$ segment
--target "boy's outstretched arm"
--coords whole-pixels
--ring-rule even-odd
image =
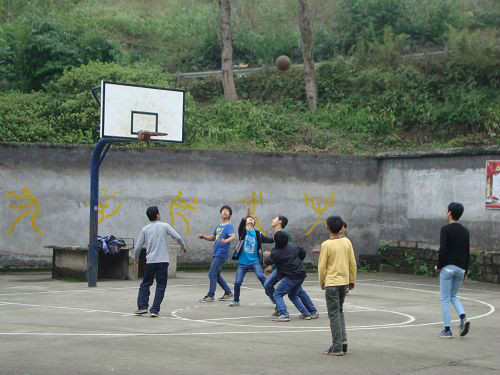
[[[198,237],[198,239],[202,239],[208,241],[215,241],[215,236],[213,235],[205,235],[199,234]]]

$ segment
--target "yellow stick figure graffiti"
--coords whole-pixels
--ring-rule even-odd
[[[182,192],[183,191],[179,190],[177,195],[173,198],[170,204],[169,208],[171,223],[173,227],[175,224],[175,216],[179,216],[184,222],[186,227],[186,234],[189,235],[190,233],[190,224],[189,220],[186,215],[182,212],[176,211],[176,209],[182,210],[193,211],[197,210],[197,206],[198,200],[195,196],[192,200],[192,204],[188,202],[182,198]]]
[[[332,193],[331,196],[322,197],[316,196],[318,197],[309,196],[308,194],[304,194],[305,198],[305,206],[310,207],[316,212],[317,218],[310,228],[307,231],[305,235],[306,237],[310,235],[313,231],[322,221],[322,215],[329,207],[333,207],[335,193]],[[324,206],[322,206],[322,202],[324,199]]]
[[[238,202],[244,203],[247,207],[251,208],[250,209],[250,216],[252,216],[255,218],[256,226],[259,230],[261,233],[265,234],[264,230],[262,228],[260,221],[258,217],[255,213],[257,204],[262,204],[263,200],[263,193],[259,191],[259,196],[257,199],[257,193],[255,192],[251,192],[251,199],[243,199]]]
[[[110,207],[110,201],[123,191],[122,189],[118,190],[115,192],[109,195],[107,189],[103,188],[104,189],[99,189],[100,195],[103,197],[99,201],[97,212],[98,212],[98,225],[107,219],[114,217],[122,208],[122,203],[118,203],[115,207],[111,212],[107,214],[106,212]],[[87,206],[90,206],[90,201],[87,201]]]
[[[43,235],[42,230],[36,225],[35,221],[38,214],[40,210],[40,205],[37,198],[36,198],[26,185],[22,190],[22,195],[16,195],[13,191],[9,190],[5,193],[8,198],[20,201],[25,201],[24,203],[16,204],[9,204],[7,205],[9,209],[22,211],[21,213],[14,221],[8,229],[7,236],[11,236],[18,223],[25,217],[31,214],[31,225],[33,230],[39,235]]]

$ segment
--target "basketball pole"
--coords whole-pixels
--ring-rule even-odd
[[[97,244],[98,228],[98,214],[99,192],[99,167],[104,160],[109,150],[112,143],[122,141],[122,139],[112,138],[101,138],[96,145],[93,152],[91,161],[90,192],[90,210],[89,243],[89,247],[87,265],[87,271],[88,287],[97,287],[98,263],[98,248]]]
[[[101,109],[100,124],[100,138],[93,150],[90,166],[90,193],[89,238],[87,262],[87,275],[88,287],[97,287],[99,263],[98,250],[99,198],[99,169],[113,143],[122,142],[129,140],[150,141],[152,137],[157,137],[154,141],[173,142],[183,143],[184,134],[183,130],[184,118],[184,91],[157,87],[102,81],[100,85],[92,88],[91,93]],[[137,98],[152,92],[158,96],[152,103],[141,101],[137,102]],[[159,128],[160,124],[165,130],[170,126],[174,126],[175,134],[170,136]],[[108,98],[116,97],[121,98],[119,103]],[[174,116],[172,125],[169,119]],[[105,119],[107,124],[112,124],[105,127]],[[106,102],[108,106],[105,111]]]

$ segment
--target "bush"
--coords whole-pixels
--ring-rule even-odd
[[[196,80],[192,80],[184,84],[186,88],[197,102],[205,103],[213,101],[220,98],[223,94],[223,90],[222,81],[219,77],[207,77],[206,79]]]
[[[56,109],[55,103],[50,96],[44,93],[33,93],[29,94],[17,92],[6,93],[0,94],[0,139],[4,142],[58,142],[60,134],[57,133],[57,128],[54,113]]]
[[[278,151],[289,150],[296,142],[296,125],[292,117],[283,107],[282,109],[266,104],[257,105],[249,101],[241,100],[231,103],[222,99],[214,103],[186,113],[186,132],[188,145],[194,147],[222,148],[226,149],[231,148],[242,150],[256,150]]]
[[[305,100],[305,89],[302,69],[291,68],[286,72],[282,72],[272,69],[267,69],[251,74],[245,75],[236,81],[236,87],[240,98],[254,100],[262,102],[281,103],[295,104],[299,102],[302,104]]]
[[[476,82],[482,85],[488,85],[494,87],[500,86],[500,50],[496,30],[488,29],[470,31],[466,29],[458,30],[450,27],[449,42],[449,47],[451,51],[449,66],[449,79],[461,81]]]
[[[406,39],[406,34],[401,34],[395,35],[390,26],[386,26],[383,31],[383,36],[382,41],[378,40],[373,30],[370,30],[370,34],[364,38],[362,38],[357,42],[355,50],[355,55],[360,65],[367,66],[397,67],[401,61],[401,51]]]
[[[99,34],[93,34],[87,33],[83,30],[74,32],[66,29],[57,23],[36,17],[28,18],[5,26],[0,34],[0,60],[6,73],[6,77],[11,87],[21,88],[25,91],[38,90],[45,84],[61,75],[66,68],[78,66],[91,60],[97,60],[105,62],[113,61],[119,54],[117,44]]]
[[[45,91],[28,94],[13,92],[2,95],[0,106],[0,137],[3,141],[18,142],[78,143],[85,144],[95,143],[98,139],[99,117],[99,107],[90,93],[91,88],[99,85],[101,80],[105,80],[163,87],[170,87],[171,77],[156,67],[143,64],[132,67],[125,67],[112,63],[93,62],[86,65],[68,70],[57,80],[48,85]]]

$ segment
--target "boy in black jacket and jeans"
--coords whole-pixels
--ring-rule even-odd
[[[282,231],[278,231],[274,236],[275,246],[270,253],[267,251],[263,254],[266,256],[264,263],[269,265],[274,263],[276,266],[279,280],[281,280],[275,291],[273,296],[280,314],[278,317],[273,317],[272,321],[285,322],[290,321],[288,311],[283,299],[286,294],[298,310],[305,316],[310,316],[309,312],[303,304],[297,294],[306,276],[305,268],[303,263],[306,253],[304,249],[292,244],[288,244],[288,236]]]

